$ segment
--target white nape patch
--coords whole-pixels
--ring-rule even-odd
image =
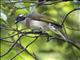
[[[18,16],[21,17],[25,15],[21,14]]]

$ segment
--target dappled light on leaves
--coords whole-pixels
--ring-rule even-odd
[[[0,56],[1,60],[33,60],[79,60],[80,58],[80,6],[79,8],[80,4],[77,2],[76,1],[77,5],[74,1],[63,1],[55,0],[57,1],[50,0],[52,1],[42,0],[29,0],[31,1],[25,0],[1,0],[1,4],[0,2],[1,7],[1,11],[0,24],[1,34],[0,38],[1,50],[1,54]],[[28,19],[35,21],[40,21],[45,23],[45,25],[42,24],[43,26],[40,25],[40,26],[36,23],[32,24],[38,27],[40,27],[39,31],[37,31],[37,27],[35,32],[34,29],[29,27],[29,26],[24,26],[27,25],[20,21],[20,22],[16,24],[16,19],[19,14],[25,15],[23,16],[27,18],[23,18],[27,20],[30,20]],[[32,14],[34,13],[38,13],[38,15],[36,14]],[[43,27],[46,27],[44,30]],[[24,22],[26,22],[25,20]],[[29,25],[29,23],[27,24]]]

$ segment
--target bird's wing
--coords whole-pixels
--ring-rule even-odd
[[[43,15],[36,13],[38,14],[34,13],[32,14],[31,14],[28,16],[34,20],[44,21],[45,22],[54,24],[55,23],[57,22],[53,20],[52,20],[50,16]]]
[[[55,21],[50,18],[50,16],[42,15],[38,13],[37,14],[35,13],[31,14],[30,14],[27,16],[33,20],[44,21],[42,22],[51,23],[51,24],[56,26],[59,27],[63,27]]]

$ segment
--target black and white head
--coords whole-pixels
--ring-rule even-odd
[[[22,14],[19,14],[16,18],[16,23],[17,23],[21,21],[25,20],[26,16]]]

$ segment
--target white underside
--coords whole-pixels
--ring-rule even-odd
[[[48,24],[44,22],[40,21],[33,20],[29,23],[31,24],[30,27],[30,28],[34,30],[34,29],[39,30],[48,30]]]
[[[30,29],[32,29],[32,30],[39,30],[39,31],[48,31],[48,30],[55,30],[55,27],[54,26],[51,26],[51,23],[46,23],[47,22],[37,21],[37,20],[27,20],[27,19],[22,22],[26,25],[29,24],[28,26]],[[27,20],[27,21],[26,21]]]

